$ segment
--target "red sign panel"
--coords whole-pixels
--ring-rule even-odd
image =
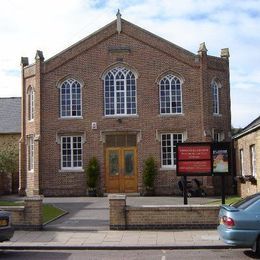
[[[178,159],[181,160],[211,160],[211,149],[210,145],[195,145],[193,146],[178,146]]]
[[[211,172],[211,161],[209,160],[205,161],[179,161],[178,164],[178,169],[179,173],[207,173]]]

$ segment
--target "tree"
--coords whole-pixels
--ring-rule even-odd
[[[4,144],[0,151],[0,174],[3,173],[14,173],[18,171],[18,152],[15,146],[11,145],[6,145]]]

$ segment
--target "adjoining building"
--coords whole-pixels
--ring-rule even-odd
[[[208,56],[205,42],[201,44],[196,55],[125,20],[124,21],[118,12],[116,20],[49,59],[45,60],[42,51],[37,51],[34,64],[29,64],[27,57],[21,58],[23,87],[22,100],[22,137],[20,147],[20,192],[29,194],[43,194],[47,196],[81,196],[86,194],[86,177],[84,170],[91,156],[97,157],[101,167],[101,176],[99,186],[101,193],[141,193],[144,189],[142,177],[143,163],[150,155],[155,158],[159,171],[156,178],[155,189],[156,194],[178,194],[178,189],[175,162],[175,145],[179,142],[230,141],[231,137],[230,93],[229,70],[229,52],[227,48],[221,50],[220,57]],[[209,194],[218,190],[212,177],[203,177],[203,183]]]
[[[247,126],[238,134],[234,138],[234,143],[236,154],[236,169],[238,194],[243,197],[253,194],[260,191],[260,130],[260,116]]]
[[[17,153],[17,156],[19,150],[18,145],[19,147],[19,141],[21,137],[21,97],[12,97],[10,98],[0,98],[0,153]],[[17,193],[18,191],[18,185],[19,181],[18,176],[18,156],[17,157],[17,172],[12,173],[0,173],[0,194],[4,194]]]

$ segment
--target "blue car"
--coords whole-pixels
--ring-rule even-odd
[[[230,245],[252,248],[254,252],[258,255],[260,255],[260,193],[258,193],[247,197],[236,203],[229,206],[227,205],[222,205],[220,209],[219,215],[219,219],[220,223],[218,227],[218,232],[222,240],[226,243]]]
[[[14,229],[11,225],[11,213],[4,211],[0,210],[0,242],[7,241],[9,241],[13,235],[14,233]]]

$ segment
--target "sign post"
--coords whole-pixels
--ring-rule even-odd
[[[230,143],[223,142],[215,143],[178,143],[176,147],[176,168],[177,176],[183,176],[184,181],[183,186],[184,204],[187,204],[187,176],[211,176],[220,175],[222,179],[222,185],[221,189],[222,199],[222,204],[226,203],[225,202],[225,175],[230,174],[231,172],[231,148]]]

